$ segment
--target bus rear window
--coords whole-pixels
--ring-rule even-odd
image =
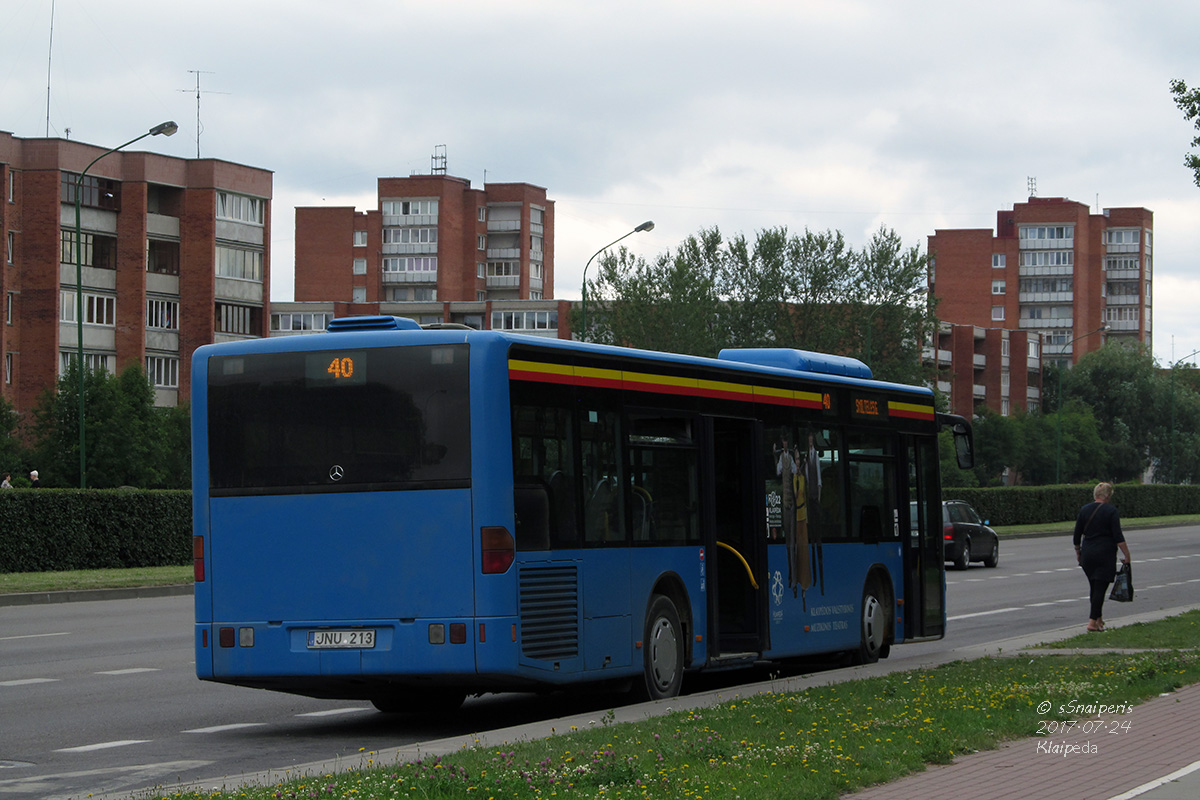
[[[467,344],[222,356],[212,357],[208,367],[208,425],[210,487],[213,494],[263,494],[310,491],[358,491],[406,488],[450,488],[470,485],[470,442]]]

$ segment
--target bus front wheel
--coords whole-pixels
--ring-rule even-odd
[[[665,596],[655,594],[650,603],[646,615],[643,644],[644,694],[648,699],[655,700],[678,696],[681,687],[684,662],[684,643],[679,614],[673,602]]]
[[[864,586],[860,616],[860,646],[854,654],[853,661],[858,664],[868,664],[877,662],[881,656],[886,657],[890,648],[890,640],[888,635],[890,602],[877,581],[871,580]]]

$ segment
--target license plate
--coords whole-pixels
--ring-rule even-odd
[[[307,648],[312,649],[371,649],[375,648],[376,630],[372,629],[324,629],[308,631]]]

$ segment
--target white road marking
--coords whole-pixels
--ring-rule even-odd
[[[975,617],[1023,610],[1021,608],[1013,607],[1009,608],[998,609],[955,616],[947,618],[947,621],[953,621]]]
[[[54,633],[50,633],[34,634],[0,637],[0,641],[9,641],[13,640],[52,637],[70,635],[70,632],[58,632]]]
[[[162,671],[157,668],[128,668],[117,670],[97,672],[93,674],[102,675],[116,676],[150,672]]]
[[[137,744],[145,743],[151,740],[120,740],[76,747],[59,749],[54,752],[71,753],[77,753],[88,752],[119,747]]]
[[[19,679],[0,682],[0,686],[19,686],[55,682],[60,679],[42,678],[31,678],[29,679]]]
[[[265,726],[267,723],[236,723],[182,731],[183,733],[200,734],[204,734],[215,733],[239,729]]]
[[[1129,800],[1194,772],[1200,768],[1200,760],[1165,776],[1141,785],[1109,799],[1110,800]]]
[[[301,717],[322,717],[346,714],[360,712],[369,711],[372,709],[365,707],[352,707],[348,708],[344,708],[313,712],[302,713],[294,716]]]

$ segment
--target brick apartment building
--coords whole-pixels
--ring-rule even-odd
[[[362,212],[349,207],[300,207],[296,209],[295,245],[296,253],[295,300],[364,304],[484,303],[501,300],[538,300],[553,297],[554,205],[544,189],[524,183],[488,183],[481,189],[472,188],[469,180],[438,173],[401,178],[377,179],[377,208]]]
[[[1035,359],[1074,364],[1082,354],[1101,347],[1106,341],[1132,340],[1149,347],[1152,342],[1152,251],[1153,213],[1145,208],[1113,208],[1094,215],[1088,205],[1063,198],[1034,198],[997,213],[997,229],[938,230],[927,239],[931,258],[930,289],[938,301],[937,314],[945,322],[979,331],[994,329],[1008,331],[1009,354],[1023,349]],[[957,414],[983,403],[1000,414],[1004,405],[999,395],[980,397],[976,388],[1014,380],[1012,371],[1005,377],[1001,363],[977,348],[966,361],[955,358],[953,385],[972,388],[968,398],[963,388],[951,400]],[[1019,392],[1009,396],[1009,408],[1018,403],[1028,408],[1031,397],[1021,398]],[[983,348],[988,336],[957,334]],[[1019,342],[1014,334],[1039,334],[1040,343],[1031,336]],[[941,341],[936,349],[959,353]]]
[[[154,384],[158,405],[174,405],[189,392],[190,354],[203,343],[267,335],[272,172],[214,159],[184,159],[133,150],[108,154],[89,169],[83,183],[81,224],[84,350],[85,365],[116,373],[133,363],[143,365]],[[52,387],[66,365],[77,359],[75,199],[78,174],[109,148],[60,139],[18,137],[0,131],[0,223],[1,291],[5,299],[5,324],[0,327],[0,350],[4,355],[3,396],[23,412],[33,408],[41,391]]]

